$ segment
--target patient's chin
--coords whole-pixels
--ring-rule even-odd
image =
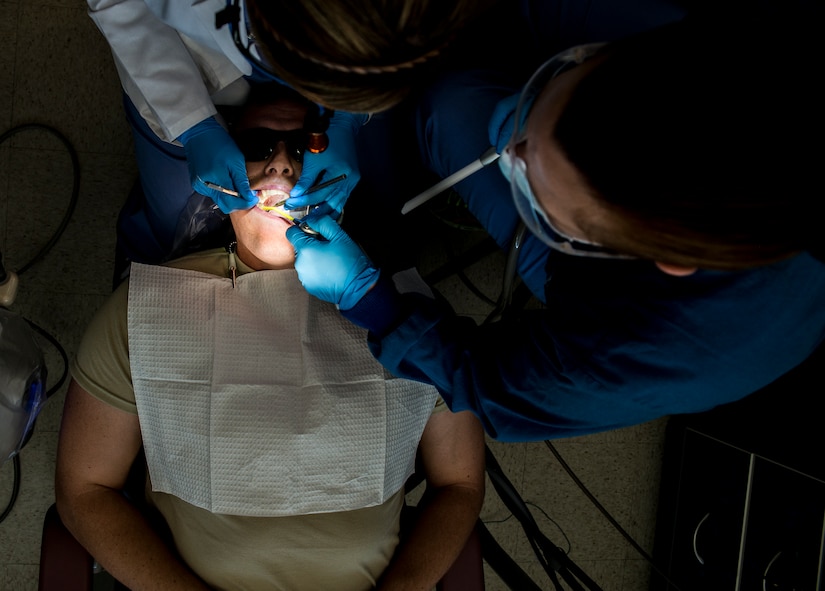
[[[238,252],[243,262],[254,269],[282,269],[294,267],[295,252],[293,247],[286,237],[286,230],[293,225],[290,221],[257,208],[230,213],[238,244]]]
[[[295,256],[294,250],[290,244],[287,244],[288,248],[282,248],[275,252],[266,253],[261,257],[267,269],[279,270],[290,269],[294,268]]]

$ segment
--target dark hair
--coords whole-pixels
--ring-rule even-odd
[[[304,123],[313,122],[319,117],[319,110],[317,105],[294,90],[278,82],[267,82],[251,85],[249,93],[244,104],[236,106],[219,106],[220,112],[229,125],[230,134],[234,133],[237,125],[243,120],[249,107],[274,104],[280,101],[288,101],[308,107]]]
[[[813,217],[821,197],[821,147],[823,104],[822,79],[821,10],[694,17],[608,45],[602,62],[577,85],[552,134],[568,158],[585,177],[595,194],[619,221],[619,229],[609,236],[591,236],[608,246],[643,257],[681,265],[721,269],[744,268],[783,259],[823,241],[819,220]]]
[[[327,107],[353,112],[372,112],[384,110],[399,102],[432,73],[440,57],[457,34],[492,4],[491,0],[302,0],[249,0],[247,4],[253,31],[268,62],[279,77],[306,97]]]
[[[280,101],[291,101],[300,104],[309,106],[314,104],[295,90],[282,84],[275,82],[259,83],[251,85],[249,95],[248,95],[244,106],[255,105],[268,105]]]

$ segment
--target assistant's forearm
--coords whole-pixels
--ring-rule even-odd
[[[96,487],[85,492],[71,496],[57,492],[57,508],[62,520],[75,537],[100,564],[118,580],[134,591],[145,590],[203,590],[210,589],[185,566],[165,544],[142,515],[120,492],[102,487]]]
[[[439,392],[450,407],[454,392],[453,383],[456,362],[464,358],[458,351],[466,341],[473,342],[478,328],[472,319],[458,317],[446,304],[415,293],[402,295],[396,290],[391,279],[382,274],[375,286],[351,310],[341,311],[344,317],[369,331],[369,344],[372,352],[380,362],[396,376],[432,384],[438,388]]]
[[[477,520],[483,501],[484,492],[473,487],[449,486],[438,490],[419,514],[414,527],[396,551],[394,558],[377,587],[378,591],[410,591],[417,590],[428,591],[433,588],[453,563],[464,546]]]

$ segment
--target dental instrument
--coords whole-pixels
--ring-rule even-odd
[[[406,214],[432,198],[490,164],[496,161],[501,156],[496,151],[494,145],[484,152],[479,159],[460,169],[405,203],[401,210],[401,214]]]
[[[310,187],[304,194],[310,194],[347,179],[347,174],[342,174],[329,180]],[[239,197],[239,193],[238,192],[207,181],[199,177],[199,178],[207,188],[215,190],[231,196]],[[281,206],[287,200],[283,200],[278,204],[275,207]]]

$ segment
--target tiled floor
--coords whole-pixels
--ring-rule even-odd
[[[135,177],[129,133],[121,112],[119,86],[107,46],[87,16],[84,3],[77,0],[0,0],[0,131],[25,122],[51,125],[66,135],[78,152],[81,168],[79,202],[64,234],[45,259],[20,277],[21,288],[12,309],[52,333],[71,356],[89,319],[110,291],[115,219],[120,205]],[[543,510],[534,512],[546,534],[565,549],[569,544],[571,557],[607,591],[639,591],[646,588],[649,571],[644,562],[592,506],[542,444],[493,444],[491,448],[526,500]],[[0,146],[0,250],[9,269],[21,268],[53,234],[69,202],[72,184],[71,163],[61,143],[41,132],[27,132]],[[559,450],[588,487],[646,549],[651,550],[664,421],[601,435],[556,442]],[[0,591],[29,591],[37,588],[40,530],[45,509],[52,503],[54,456],[64,388],[46,404],[32,440],[22,453],[22,487],[14,511],[0,526]],[[517,525],[491,490],[482,515],[493,535],[546,589],[550,588]],[[459,310],[482,320],[491,309],[454,277],[437,284]],[[497,296],[503,257],[491,256],[466,271],[469,277],[491,297]],[[422,266],[436,267],[445,250],[429,238],[422,242]],[[9,461],[0,470],[0,506],[5,506],[11,489],[12,467]],[[57,353],[44,344],[52,380],[58,379],[63,366]],[[493,591],[505,588],[488,569],[487,588]],[[465,242],[470,234],[448,234],[453,239]]]

